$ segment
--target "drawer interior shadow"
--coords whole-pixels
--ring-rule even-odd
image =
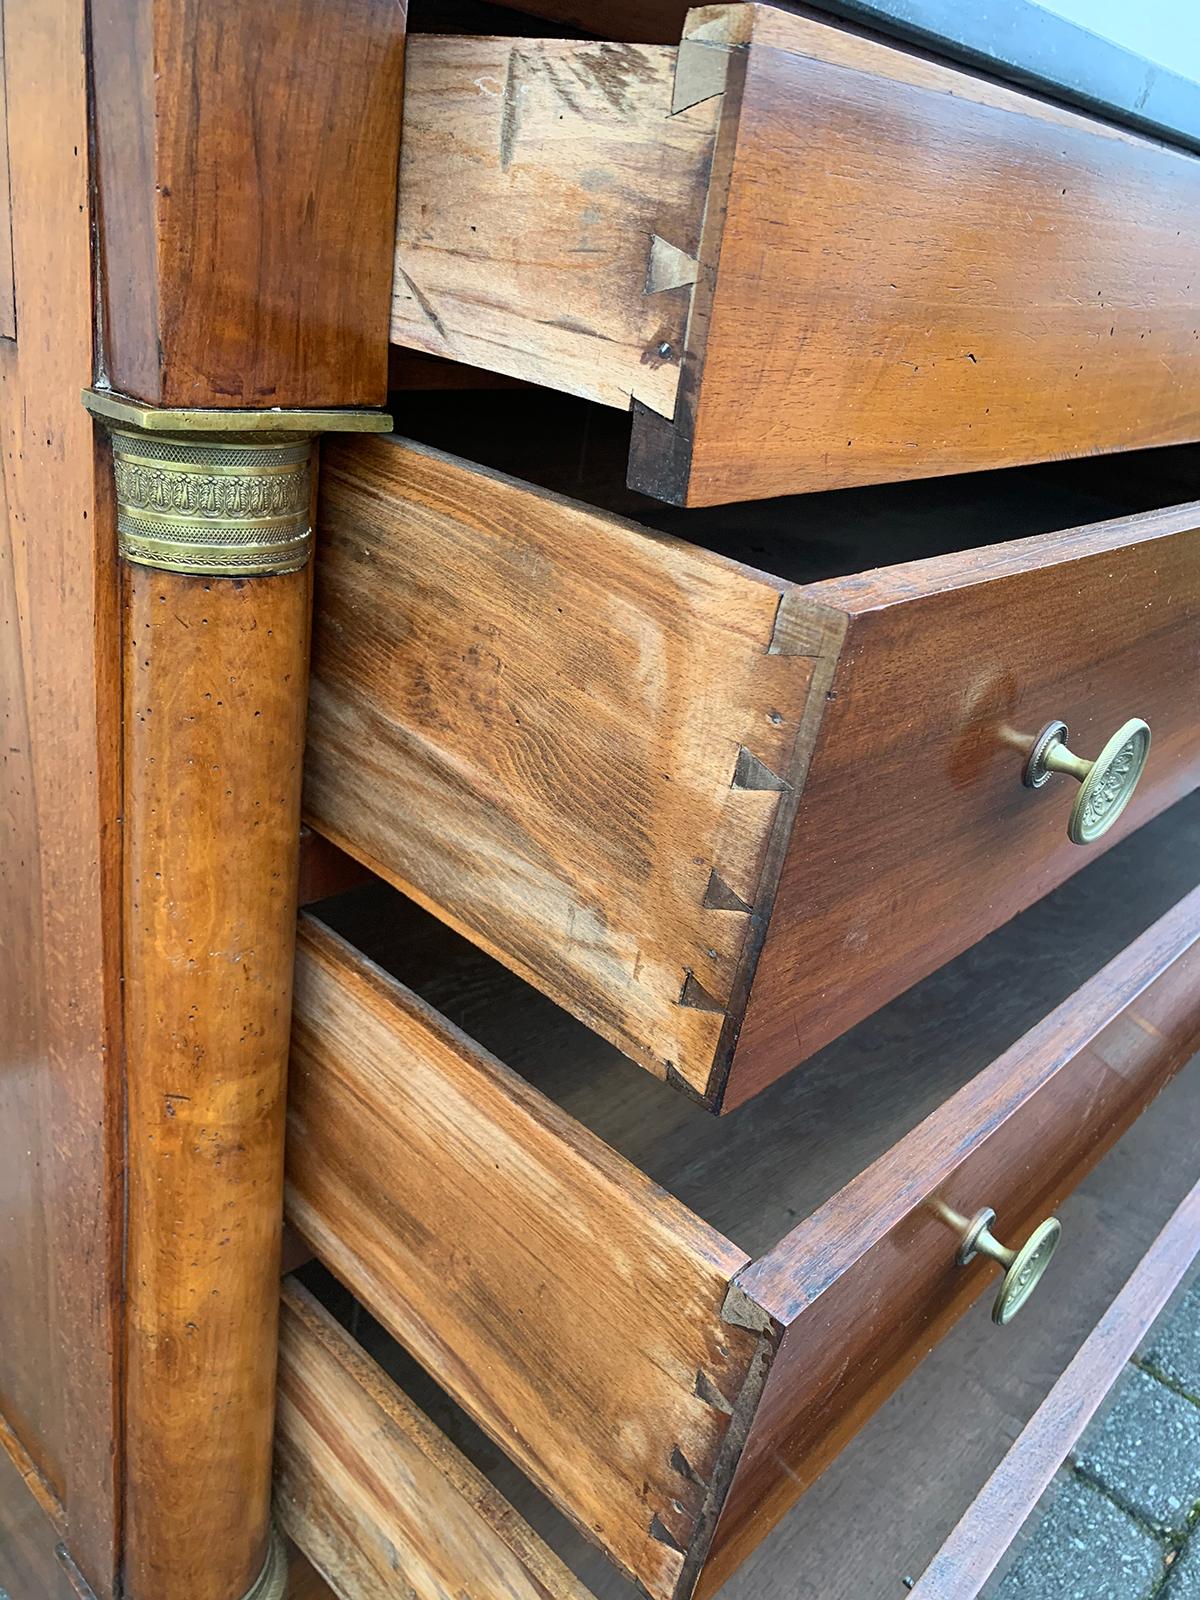
[[[389,402],[399,434],[683,539],[799,585],[911,560],[924,559],[1131,515],[1200,498],[1200,446],[1185,445],[983,472],[691,509],[669,506],[625,487],[630,421],[627,415],[568,396],[521,388],[447,393],[393,392]]]
[[[1049,1278],[1015,1324],[1000,1330],[991,1324],[987,1295],[949,1333],[895,1395],[883,1406],[720,1592],[725,1600],[897,1600],[908,1576],[918,1576],[1115,1295],[1195,1177],[1196,1150],[1200,1147],[1200,1061],[1198,1057],[1172,1083],[1058,1210],[1065,1237]],[[356,1339],[567,1563],[600,1600],[636,1600],[636,1593],[421,1368],[322,1266],[313,1261],[297,1274]],[[888,1528],[886,1541],[873,1530]]]
[[[988,1064],[1156,920],[1200,879],[1200,796],[1193,794],[1089,865],[1055,892],[846,1034],[741,1109],[719,1120],[631,1062],[517,977],[384,884],[373,883],[313,907],[312,911],[751,1255],[760,1255]]]

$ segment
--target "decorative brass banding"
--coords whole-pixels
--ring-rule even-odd
[[[264,1566],[258,1578],[242,1600],[285,1600],[288,1582],[288,1565],[285,1544],[274,1525],[270,1528],[268,1549]]]
[[[297,408],[225,409],[209,407],[187,408],[154,406],[106,388],[85,388],[81,396],[85,408],[106,427],[125,427],[139,432],[213,435],[252,431],[256,434],[285,432],[306,435],[334,432],[376,433],[391,431],[392,419],[386,412],[362,408]]]
[[[199,438],[168,434],[147,434],[116,427],[111,430],[117,493],[119,550],[124,559],[138,564],[201,575],[245,577],[296,571],[307,563],[311,548],[311,438],[305,435],[244,433]]]
[[[117,496],[118,549],[122,558],[131,563],[200,576],[238,578],[285,574],[305,567],[312,550],[310,465],[313,439],[323,432],[377,432],[389,430],[392,419],[384,413],[359,409],[298,409],[238,410],[158,408],[100,388],[83,390],[84,405],[111,435]]]

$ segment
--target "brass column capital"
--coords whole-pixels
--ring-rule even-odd
[[[157,408],[98,388],[83,391],[83,403],[111,436],[117,497],[118,546],[122,559],[133,564],[201,576],[241,578],[289,573],[305,567],[313,548],[311,462],[313,438],[328,431],[386,432],[392,420],[383,413],[366,410],[238,410]]]

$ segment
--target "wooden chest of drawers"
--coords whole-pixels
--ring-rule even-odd
[[[778,6],[524,0],[538,24],[476,0],[428,0],[406,63],[404,0],[4,0],[0,80],[0,1594],[7,1600],[667,1600],[764,1600],[801,1566],[819,1600],[850,1600],[913,1573],[921,1600],[968,1600],[1130,1343],[1194,1260],[1200,1106],[1199,473],[1198,149],[1143,104],[1121,125],[891,40]],[[885,1564],[845,1539],[887,1489]]]

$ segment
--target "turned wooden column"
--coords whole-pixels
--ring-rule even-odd
[[[286,1072],[290,1020],[310,617],[311,507],[317,428],[386,426],[376,413],[193,413],[156,410],[92,391],[86,402],[111,435],[123,601],[124,929],[128,1168],[124,1583],[129,1600],[274,1600],[285,1592],[282,1550],[269,1528]]]
[[[270,1600],[284,1584],[269,1523],[283,1137],[307,669],[315,439],[325,430],[387,427],[385,404],[405,22],[404,0],[90,0],[91,166],[97,201],[97,385],[85,399],[112,442],[123,608],[123,1014],[128,1105],[125,1380],[115,1452],[122,1499],[122,1600]]]

